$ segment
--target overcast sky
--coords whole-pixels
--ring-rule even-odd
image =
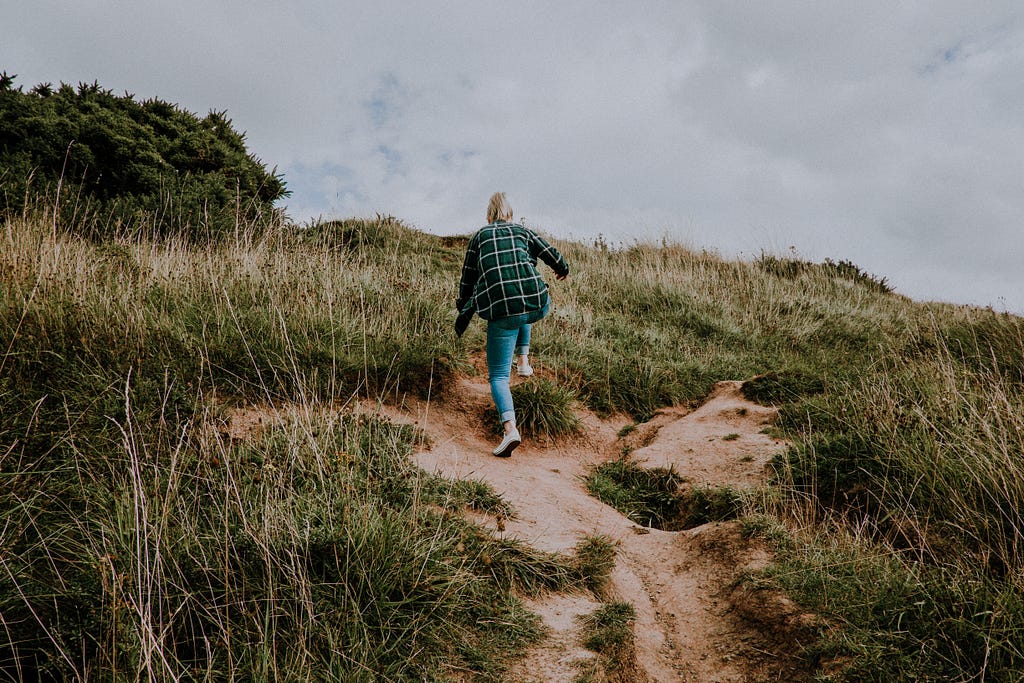
[[[730,257],[752,258],[764,251],[810,259],[851,260],[913,298],[971,303],[1024,314],[1024,11],[1019,0],[952,1],[684,0],[673,2],[298,1],[231,0],[10,0],[0,18],[0,66],[27,89],[40,82],[98,82],[105,88],[169,100],[199,114],[225,109],[258,157],[283,173],[292,195],[284,204],[294,219],[392,214],[428,232],[470,233],[482,223],[487,199],[494,190],[506,190],[518,217],[554,236],[589,240],[600,234],[612,243],[668,238]]]

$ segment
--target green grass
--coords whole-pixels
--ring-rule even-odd
[[[133,235],[92,242],[56,229],[44,210],[7,219],[0,228],[0,544],[5,580],[0,582],[0,671],[13,672],[16,662],[49,667],[52,678],[166,676],[166,661],[200,671],[195,677],[368,679],[367,667],[404,677],[500,679],[505,662],[539,633],[514,593],[581,587],[601,590],[614,548],[593,538],[571,556],[552,556],[496,540],[459,520],[465,507],[501,517],[508,509],[486,486],[427,478],[398,457],[417,436],[352,414],[354,398],[391,402],[443,397],[483,342],[483,325],[456,340],[450,325],[465,240],[428,236],[386,216],[294,226],[265,225],[201,246],[190,240]],[[553,312],[535,328],[534,349],[556,380],[524,382],[516,404],[537,434],[555,438],[574,430],[572,402],[641,423],[667,404],[697,404],[719,380],[744,379],[748,398],[780,407],[775,433],[794,445],[775,461],[770,515],[791,526],[792,555],[780,559],[775,577],[796,599],[827,612],[835,626],[809,655],[845,664],[827,671],[834,680],[863,680],[888,652],[896,653],[884,679],[1014,680],[1024,668],[1021,573],[1024,569],[1024,320],[982,309],[911,302],[848,262],[812,264],[774,256],[743,263],[669,244],[610,248],[555,241],[574,269],[568,281],[552,281]],[[598,494],[644,525],[733,516],[744,503],[734,490],[679,490],[679,473],[637,473],[614,463],[587,482]],[[226,409],[254,403],[291,416],[264,441],[229,442],[217,432]],[[454,604],[479,619],[480,629],[449,613]],[[849,535],[840,560],[822,553]]]
[[[515,407],[517,427],[525,436],[554,441],[579,434],[582,428],[580,419],[576,415],[577,396],[573,388],[545,379],[532,379],[511,386],[511,393]],[[504,433],[495,407],[491,405],[483,409],[483,419],[495,436]]]
[[[820,639],[809,648],[809,657],[822,663],[831,672],[821,680],[836,681],[864,680],[883,681],[1019,680],[1024,630],[1020,617],[1024,604],[1018,591],[1000,581],[981,579],[973,568],[922,564],[909,555],[888,553],[840,531],[831,535],[817,534],[794,545],[790,538],[777,545],[777,560],[759,578],[781,588],[826,619],[829,625],[821,629]]]
[[[741,390],[744,396],[750,400],[767,405],[776,405],[790,403],[802,397],[819,394],[824,391],[823,381],[818,377],[796,370],[789,371],[773,371],[746,381],[741,385]]]
[[[843,628],[826,634],[821,649],[845,662],[833,680],[1017,680],[1024,669],[1024,652],[1019,644],[1024,633],[1024,589],[1019,578],[1024,567],[1024,464],[1021,460],[1024,406],[1013,362],[996,370],[976,367],[977,356],[942,347],[943,330],[932,338],[937,351],[909,363],[887,361],[861,380],[846,382],[828,394],[795,404],[784,410],[782,423],[799,441],[774,462],[778,483],[803,504],[810,519],[828,521],[834,538],[842,538],[846,525],[857,529],[857,541],[839,545],[817,533],[779,563],[779,583],[799,599],[833,618]],[[991,357],[1013,357],[1008,348],[992,349]],[[992,315],[992,322],[1003,329],[1008,320]]]
[[[636,618],[634,607],[630,603],[615,602],[606,604],[591,613],[580,618],[584,647],[598,654],[604,680],[617,681],[633,680],[636,669],[635,637],[632,629]]]
[[[31,492],[17,485],[3,495],[5,565],[10,581],[0,597],[7,639],[0,646],[0,663],[8,672],[17,662],[45,678],[69,678],[103,670],[112,676],[141,673],[165,680],[189,672],[199,677],[241,676],[258,678],[363,680],[371,673],[391,679],[447,677],[457,670],[472,670],[483,679],[499,679],[509,659],[541,635],[540,623],[519,604],[516,593],[582,587],[592,580],[584,559],[538,552],[516,543],[499,540],[460,518],[458,501],[435,497],[436,508],[420,505],[425,478],[409,463],[413,431],[371,416],[339,415],[315,419],[297,414],[255,442],[233,444],[199,434],[146,442],[131,440],[107,458],[75,457],[72,472],[37,475]],[[122,427],[128,436],[140,428],[131,418]]]
[[[586,479],[587,490],[598,499],[613,507],[638,524],[671,531],[683,530],[711,522],[737,518],[746,506],[744,494],[730,487],[685,487],[685,482],[673,468],[644,468],[628,460],[618,460],[601,464],[593,469]]]
[[[493,486],[482,480],[470,480],[466,479],[452,480],[439,475],[432,475],[424,480],[423,485],[424,501],[439,504],[445,507],[458,508],[462,507],[492,515],[499,518],[513,517],[513,512],[511,505],[493,490]]]
[[[675,525],[679,517],[680,499],[680,488],[684,480],[672,469],[644,469],[627,460],[619,460],[602,464],[593,469],[586,479],[587,491],[603,502],[613,507],[631,520],[644,526],[666,529]]]
[[[525,434],[546,438],[551,440],[576,434],[582,429],[574,410],[576,395],[571,389],[546,379],[534,379],[516,385],[511,388],[518,426]]]
[[[631,423],[633,424],[628,424],[620,429],[617,433],[617,438],[623,438],[627,436],[635,431],[637,427],[637,423]]]
[[[149,679],[402,680],[501,679],[508,663],[543,633],[538,620],[517,601],[520,594],[598,588],[608,579],[614,547],[589,538],[570,556],[539,552],[522,543],[499,539],[461,518],[464,507],[507,516],[510,506],[479,482],[446,482],[413,468],[409,454],[422,437],[412,429],[347,409],[354,396],[399,401],[407,394],[426,398],[442,391],[458,356],[443,307],[460,257],[426,237],[383,218],[348,223],[341,237],[303,232],[198,247],[177,239],[91,243],[32,222],[6,223],[0,267],[6,284],[0,295],[0,473],[0,532],[4,577],[0,584],[0,672],[11,679]],[[230,441],[221,427],[231,405],[264,405],[269,417],[260,436]]]

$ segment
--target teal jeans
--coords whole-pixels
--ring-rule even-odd
[[[522,355],[528,353],[531,336],[531,325],[546,316],[550,307],[550,298],[540,310],[490,321],[487,327],[487,359],[491,392],[502,423],[516,418],[510,388],[511,367],[514,355]]]

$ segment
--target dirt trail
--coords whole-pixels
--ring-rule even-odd
[[[545,550],[569,551],[585,536],[603,535],[619,543],[609,599],[632,603],[636,611],[636,668],[624,680],[647,681],[754,681],[804,678],[793,656],[793,632],[803,618],[784,598],[735,586],[741,572],[764,566],[769,556],[761,546],[742,538],[736,523],[715,523],[676,533],[643,528],[586,493],[583,478],[595,464],[622,457],[624,447],[634,448],[629,457],[646,467],[673,466],[694,485],[756,486],[763,478],[765,464],[784,444],[761,433],[774,417],[773,410],[748,402],[739,391],[740,382],[722,382],[698,410],[667,409],[621,438],[617,434],[629,422],[623,418],[604,421],[581,411],[585,436],[565,443],[547,444],[526,440],[508,460],[489,455],[495,438],[486,432],[482,416],[491,399],[484,378],[461,379],[456,389],[439,401],[385,410],[393,419],[416,422],[430,437],[432,447],[417,454],[418,465],[454,478],[486,480],[513,505],[516,517],[504,521],[502,532]],[[546,621],[552,635],[529,655],[513,677],[519,681],[572,681],[580,672],[580,663],[595,656],[581,647],[576,617],[593,612],[600,604],[591,594],[543,596],[529,605]]]

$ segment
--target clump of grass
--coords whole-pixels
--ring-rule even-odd
[[[465,508],[503,518],[513,517],[513,507],[496,492],[490,484],[482,480],[459,479],[453,480],[436,474],[424,476],[422,483],[423,502],[435,503],[450,509]]]
[[[581,428],[580,422],[574,411],[576,396],[571,388],[545,379],[537,379],[515,385],[511,389],[516,412],[517,423],[520,430],[529,435],[552,439],[568,436],[578,433]]]
[[[799,398],[819,394],[824,391],[824,383],[820,378],[799,370],[769,372],[744,382],[741,387],[742,394],[750,400],[765,405],[776,405],[791,402]]]
[[[672,468],[661,468],[649,469],[643,468],[628,460],[618,460],[601,464],[592,470],[585,482],[589,493],[606,504],[611,506],[636,523],[661,529],[667,529],[673,525],[679,514],[680,488],[684,481]]]
[[[580,618],[584,647],[597,653],[604,673],[604,680],[613,681],[623,681],[632,680],[631,676],[636,672],[636,654],[633,627],[636,617],[632,604],[621,602],[612,602],[604,605],[593,612]]]
[[[715,521],[722,521],[737,518],[746,507],[745,495],[731,487],[683,487],[684,481],[672,468],[644,468],[628,460],[606,462],[593,469],[586,481],[587,490],[598,499],[616,509],[636,523],[660,529],[673,531],[685,529]]]
[[[598,535],[586,537],[579,542],[575,549],[573,570],[574,584],[587,589],[598,595],[604,592],[610,580],[611,572],[614,567],[616,547],[615,542],[605,536]]]
[[[474,557],[501,588],[536,596],[544,591],[587,590],[599,594],[608,583],[615,556],[615,543],[602,536],[586,537],[579,542],[569,556],[537,550],[516,539],[496,539],[478,527],[451,517],[447,522],[457,529],[462,529],[461,542],[457,549],[460,557]]]
[[[808,648],[807,656],[824,664],[830,672],[826,680],[841,681],[879,680],[894,681],[949,680],[1017,680],[1024,651],[1019,635],[1024,631],[1024,604],[1019,593],[999,581],[979,580],[973,568],[928,566],[837,530],[832,535],[817,534],[794,541],[790,537],[776,543],[776,560],[761,576],[822,616],[828,626],[821,629],[818,640]]]
[[[690,488],[682,493],[680,505],[681,511],[680,517],[683,528],[689,528],[713,522],[724,521],[738,518],[747,507],[747,498],[744,493],[730,486],[706,486]]]

